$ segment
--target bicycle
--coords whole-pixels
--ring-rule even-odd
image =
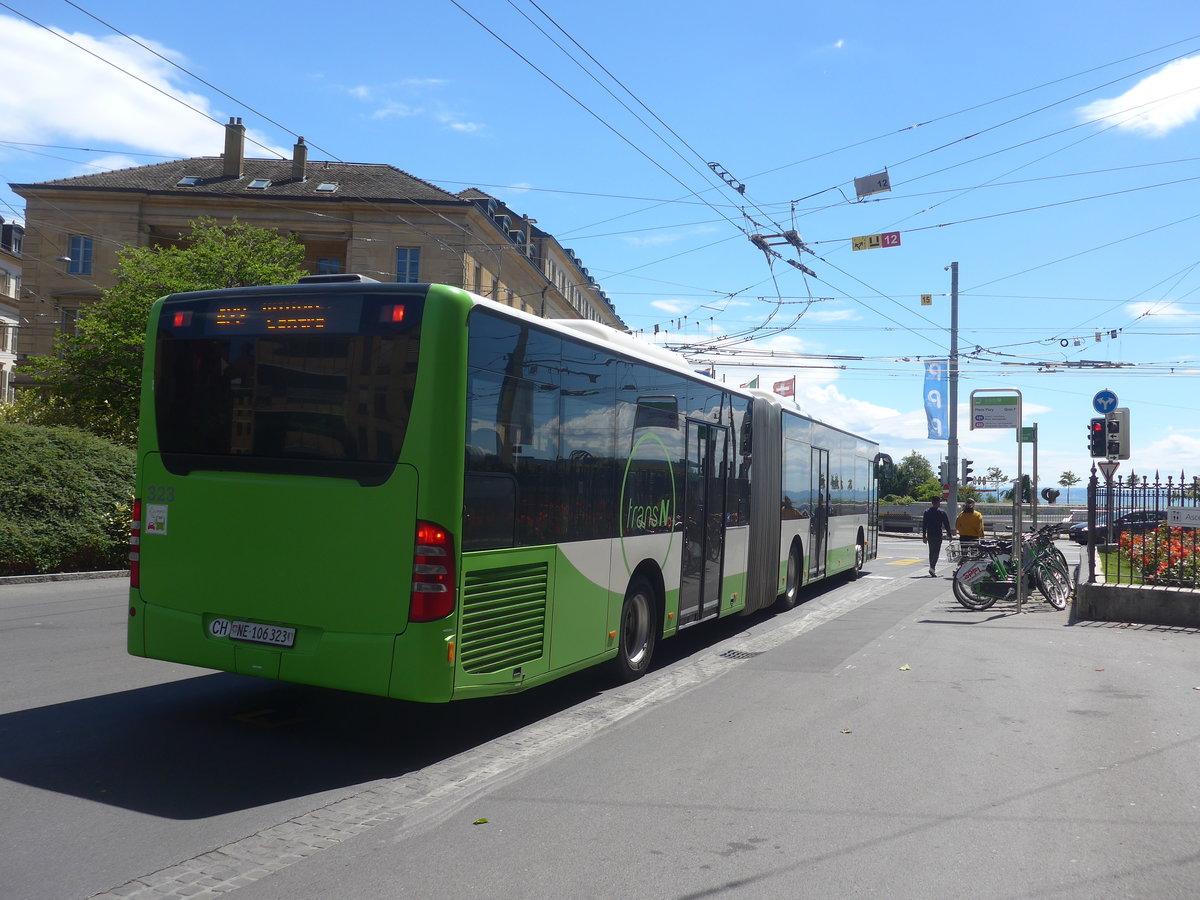
[[[1016,595],[1016,577],[1013,557],[1005,545],[995,541],[980,541],[968,550],[964,547],[964,560],[954,574],[952,587],[954,595],[960,604],[969,609],[982,610],[989,608],[999,599],[1013,599]],[[1057,525],[1048,525],[1032,534],[1024,543],[1022,554],[1022,581],[1029,594],[1035,587],[1055,609],[1065,609],[1070,592],[1070,575],[1065,557],[1052,541]]]

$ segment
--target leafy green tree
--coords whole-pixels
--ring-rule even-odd
[[[26,421],[76,425],[121,443],[132,443],[136,435],[142,362],[149,309],[157,298],[175,292],[297,282],[303,274],[304,247],[293,237],[233,221],[230,225],[220,226],[215,219],[202,218],[189,223],[192,230],[180,246],[127,248],[118,253],[117,283],[78,315],[76,333],[58,335],[51,356],[31,358],[23,367],[41,387],[42,403],[28,401]]]
[[[1067,489],[1066,503],[1070,504],[1070,488],[1079,483],[1082,479],[1070,471],[1065,471],[1059,478],[1057,483]]]
[[[964,485],[960,484],[958,487],[958,497],[959,503],[968,499],[979,500],[981,496],[980,491],[973,485]]]
[[[1031,503],[1033,496],[1033,485],[1030,476],[1026,474],[1022,474],[1020,483],[1021,489],[1021,503]],[[1001,495],[1003,500],[1010,501],[1013,499],[1013,490],[1009,489]]]
[[[935,476],[918,487],[914,493],[915,498],[919,501],[924,502],[928,502],[934,498],[943,496],[943,487],[937,477]]]
[[[880,496],[893,495],[897,497],[917,497],[919,488],[931,479],[936,482],[937,477],[929,460],[917,451],[913,450],[894,466],[886,467],[882,474],[880,485]]]

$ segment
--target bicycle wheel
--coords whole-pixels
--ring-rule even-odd
[[[952,591],[957,601],[966,608],[973,610],[985,610],[994,604],[997,598],[976,590],[971,584],[960,578],[959,574],[967,564],[954,573],[952,581]]]
[[[1034,576],[1035,582],[1038,589],[1049,603],[1057,610],[1065,609],[1070,591],[1069,582],[1065,574],[1056,567],[1051,565],[1040,565],[1035,569]]]

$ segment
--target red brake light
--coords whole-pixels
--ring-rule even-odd
[[[134,499],[129,545],[130,579],[130,588],[140,588],[140,544],[142,505],[141,499]]]
[[[191,325],[192,315],[192,311],[177,311],[174,315],[172,321],[173,327],[178,328],[186,327]]]
[[[455,594],[454,545],[452,536],[443,528],[431,522],[418,521],[413,560],[413,572],[409,619],[413,622],[427,622],[442,618],[453,612],[455,604]]]
[[[382,307],[381,314],[381,322],[396,324],[403,322],[405,315],[405,305],[390,305]]]

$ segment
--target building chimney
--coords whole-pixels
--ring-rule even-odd
[[[222,173],[224,177],[239,178],[244,174],[244,150],[245,128],[240,117],[231,117],[226,127],[224,160]]]
[[[307,148],[304,142],[304,138],[301,135],[294,146],[294,153],[292,169],[292,178],[299,181],[306,181]]]

